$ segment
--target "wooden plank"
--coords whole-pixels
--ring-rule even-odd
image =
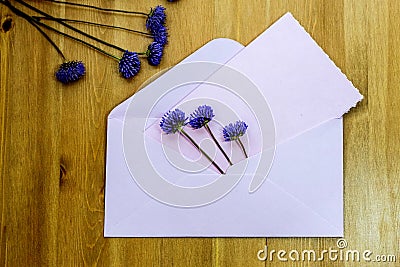
[[[16,18],[6,7],[0,5],[0,80],[0,265],[13,266],[126,266],[287,266],[316,266],[313,262],[258,261],[257,252],[267,244],[270,250],[313,249],[318,251],[336,246],[336,238],[181,238],[137,238],[133,239],[103,238],[106,120],[107,114],[118,104],[136,92],[141,84],[162,70],[174,65],[213,38],[226,37],[247,44],[282,15],[290,11],[344,72],[365,97],[360,105],[345,116],[344,186],[345,202],[345,235],[349,249],[371,249],[375,254],[398,254],[399,226],[399,203],[400,145],[399,106],[400,36],[400,2],[388,0],[293,0],[220,1],[212,2],[185,0],[170,4],[166,1],[105,2],[98,0],[83,2],[113,8],[148,11],[151,6],[162,4],[167,7],[170,42],[165,51],[165,56],[160,67],[151,67],[144,61],[140,74],[133,81],[126,81],[118,76],[117,62],[70,40],[54,35],[50,35],[70,59],[84,60],[87,68],[87,77],[70,86],[63,86],[53,79],[54,71],[61,62],[56,53],[36,30],[20,18]],[[144,30],[144,20],[134,16],[100,13],[85,9],[51,4],[37,1],[31,3],[57,15],[119,25]],[[144,36],[81,25],[81,29],[130,50],[144,51],[150,40]],[[332,261],[326,259],[317,266],[356,266],[360,263]],[[13,20],[10,27],[3,23],[9,17]],[[119,56],[119,51],[107,50]]]

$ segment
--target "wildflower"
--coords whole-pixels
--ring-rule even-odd
[[[160,127],[164,133],[169,134],[173,134],[178,133],[185,137],[191,144],[203,154],[220,173],[224,175],[224,172],[216,163],[190,136],[184,129],[184,127],[187,123],[187,118],[184,112],[179,109],[175,109],[175,110],[167,112],[162,118],[160,122]]]
[[[248,127],[248,126],[245,122],[241,121],[237,121],[233,124],[231,123],[223,128],[223,136],[225,141],[235,141],[238,143],[242,150],[246,158],[248,158],[248,156],[245,149],[243,144],[239,138],[245,134]]]
[[[223,136],[225,141],[232,141],[237,140],[246,133],[246,131],[248,127],[246,123],[242,121],[238,121],[233,124],[231,123],[223,128]]]
[[[123,55],[119,62],[119,71],[124,78],[128,79],[133,77],[139,72],[141,65],[138,55],[136,52],[130,52],[126,50]]]
[[[214,116],[213,110],[211,107],[206,105],[201,105],[203,106],[199,106],[190,116],[190,120],[189,123],[192,128],[197,129],[201,128],[211,121]]]
[[[222,153],[230,165],[233,165],[230,159],[217,140],[208,125],[208,121],[209,123],[215,115],[214,114],[213,110],[210,106],[204,105],[202,105],[197,108],[190,116],[190,120],[189,122],[190,126],[194,129],[199,129],[203,127],[205,128],[208,133],[212,138],[214,142]]]
[[[163,54],[163,46],[160,44],[156,42],[154,42],[149,45],[147,50],[145,54],[146,54],[149,64],[153,66],[157,66],[160,64]]]
[[[146,28],[152,32],[156,31],[162,26],[165,24],[166,16],[164,7],[160,5],[159,5],[153,9],[151,9],[151,11],[146,21]]]
[[[158,43],[163,46],[165,46],[168,42],[168,37],[167,28],[165,26],[161,26],[159,29],[154,31],[153,34],[154,42]]]
[[[85,73],[85,67],[82,61],[69,61],[61,64],[55,75],[58,80],[63,83],[66,84],[79,80]]]
[[[160,125],[161,129],[167,134],[174,134],[182,129],[182,127],[186,125],[186,122],[188,118],[186,117],[184,112],[178,109],[175,109],[175,110],[167,112],[163,117],[161,120]]]

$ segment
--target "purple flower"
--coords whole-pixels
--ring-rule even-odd
[[[164,46],[167,44],[168,40],[168,36],[167,29],[166,27],[162,25],[160,28],[152,32],[155,43],[156,42]]]
[[[239,138],[245,134],[248,127],[246,123],[242,121],[237,121],[233,124],[231,123],[223,128],[223,136],[225,141],[230,141],[239,140]]]
[[[214,116],[213,109],[209,106],[205,105],[201,105],[203,106],[199,106],[190,116],[190,120],[189,123],[192,128],[197,129],[201,128],[206,125],[209,121],[211,121]]]
[[[166,18],[165,9],[163,6],[159,5],[153,9],[151,9],[151,11],[146,21],[146,28],[152,32],[153,32],[157,31],[160,27],[164,25]]]
[[[186,125],[186,121],[188,118],[186,117],[184,112],[178,109],[175,109],[175,110],[167,112],[162,118],[160,124],[160,128],[167,134],[174,134],[182,129],[182,127]]]
[[[153,42],[148,46],[148,50],[146,52],[147,58],[150,65],[154,66],[158,66],[160,63],[163,55],[163,51],[164,47],[160,44],[156,42]]]
[[[137,53],[135,52],[131,52],[127,51],[125,51],[122,57],[119,62],[119,71],[124,78],[128,79],[133,77],[139,72],[141,65],[141,63]]]
[[[57,79],[58,80],[63,83],[66,84],[79,80],[85,73],[85,68],[84,64],[80,61],[70,61],[61,64],[55,75]]]

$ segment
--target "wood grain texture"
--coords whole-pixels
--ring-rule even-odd
[[[158,72],[175,64],[212,39],[222,37],[234,39],[246,45],[282,15],[290,11],[343,71],[365,97],[360,105],[345,116],[344,170],[345,220],[345,237],[351,249],[370,249],[376,254],[397,254],[397,263],[378,264],[384,266],[398,266],[400,259],[399,246],[400,178],[400,75],[400,2],[396,0],[260,0],[242,1],[236,0],[206,1],[184,0],[174,3],[163,1],[111,1],[89,0],[83,2],[118,9],[144,10],[161,3],[167,7],[170,42],[166,49],[162,65],[153,68],[144,63],[140,74],[131,82],[118,77],[115,61],[60,36],[51,35],[69,59],[81,59],[87,64],[87,74],[84,79],[70,86],[62,86],[52,76],[57,65],[61,63],[56,53],[36,30],[0,5],[1,27],[7,18],[12,18],[11,29],[0,27],[0,185],[0,266],[335,266],[364,266],[357,262],[300,262],[258,261],[256,253],[267,244],[270,249],[300,250],[307,249],[321,250],[336,246],[336,239],[328,238],[149,238],[103,238],[106,123],[107,114],[118,104],[136,92],[142,83]],[[84,9],[54,5],[39,1],[30,1],[35,5],[55,15],[112,23],[144,30],[143,20],[133,16],[100,13]],[[86,26],[80,26],[90,33],[132,50],[145,50],[148,40],[142,36]]]

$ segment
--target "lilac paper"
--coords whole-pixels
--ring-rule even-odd
[[[130,174],[124,152],[122,137],[124,116],[130,102],[134,98],[144,106],[153,105],[142,92],[156,94],[158,88],[153,83],[113,110],[108,119],[107,149],[106,202],[104,235],[111,237],[198,237],[236,236],[240,237],[327,236],[334,237],[343,235],[342,152],[342,119],[332,119],[339,117],[358,101],[361,97],[335,66],[328,59],[303,30],[291,15],[287,14],[263,34],[243,50],[239,44],[225,40],[215,40],[194,54],[190,60],[209,60],[217,57],[220,63],[241,51],[230,63],[244,72],[256,82],[271,105],[275,118],[279,119],[277,126],[277,135],[279,139],[274,163],[266,181],[255,193],[249,194],[248,186],[254,173],[248,172],[233,190],[219,201],[205,206],[193,208],[179,208],[166,205],[154,199],[141,189]],[[308,82],[304,83],[299,75],[286,74],[281,82],[268,74],[265,66],[276,66],[261,54],[266,53],[273,57],[271,49],[278,49],[276,58],[281,59],[285,57],[279,46],[285,47],[292,44],[295,50],[310,56],[315,54],[318,60],[312,59],[309,63],[299,62],[306,68],[320,66],[330,73],[320,73],[316,70],[304,79]],[[159,142],[140,132],[144,129],[139,126],[137,130],[146,141],[150,159],[159,167],[158,171],[168,174],[176,180],[172,182],[186,186],[196,186],[195,182],[204,182],[219,176],[214,172],[208,169],[182,181],[184,175],[172,167],[166,161]],[[197,90],[189,95],[177,91],[176,95],[169,96],[175,103],[163,102],[164,108],[154,111],[154,115],[165,113],[166,109],[174,106],[177,100],[199,96],[207,90]],[[300,96],[290,82],[293,76],[307,95],[316,91],[316,95]],[[247,161],[249,170],[253,170],[261,153],[258,153]],[[328,89],[313,86],[326,84],[313,76],[317,71],[323,79],[329,78]],[[141,168],[141,159],[147,155],[138,152],[133,167]],[[280,110],[281,105],[273,104],[271,98],[278,102],[291,110]],[[270,88],[272,84],[279,85],[284,84],[283,89]],[[304,103],[315,104],[312,110]],[[291,66],[292,71],[304,71]],[[152,121],[158,125],[159,118]],[[160,132],[154,131],[156,139]],[[218,77],[218,72],[209,78]],[[313,78],[320,82],[310,82]],[[341,86],[335,91],[336,84]],[[301,51],[297,45],[307,51]],[[246,51],[250,48],[258,51]],[[154,130],[160,130],[156,124]],[[239,56],[244,61],[239,63]],[[285,59],[288,63],[293,59]],[[168,79],[168,73],[163,75]]]
[[[292,16],[289,12],[252,42],[239,54],[227,63],[228,66],[239,71],[250,78],[259,88],[269,105],[274,119],[276,133],[275,142],[279,144],[334,118],[339,118],[363,98],[358,91],[340,70],[335,65],[311,37]],[[191,100],[203,99],[203,104],[209,104],[210,100],[230,104],[237,113],[237,118],[245,121],[249,125],[248,134],[244,139],[250,156],[255,155],[265,149],[269,148],[271,144],[263,145],[260,136],[267,133],[260,133],[257,127],[257,116],[263,116],[263,114],[252,114],[251,109],[237,96],[214,85],[202,84],[181,100],[177,105],[171,106],[171,109],[178,108],[184,109],[186,103]],[[146,133],[165,145],[178,151],[177,142],[178,136],[164,136],[157,123],[147,129]],[[240,147],[224,143],[221,138],[222,127],[217,124],[211,124],[226,151],[233,155],[241,155]],[[195,148],[181,140],[180,145],[180,152],[193,161],[198,158],[199,154]],[[215,160],[226,170],[229,166],[221,153],[215,151],[215,147],[209,144],[204,148],[209,153],[216,156]],[[192,137],[199,142],[209,137],[204,130],[189,131]],[[215,113],[221,125],[228,124],[230,120],[224,120],[227,114]],[[218,71],[207,80],[211,83],[220,80],[221,71]],[[190,111],[194,109],[194,105],[186,105],[186,110]],[[232,162],[238,162],[244,158],[235,157]],[[208,161],[202,160],[203,165],[208,165]],[[232,86],[237,81],[232,77]]]

